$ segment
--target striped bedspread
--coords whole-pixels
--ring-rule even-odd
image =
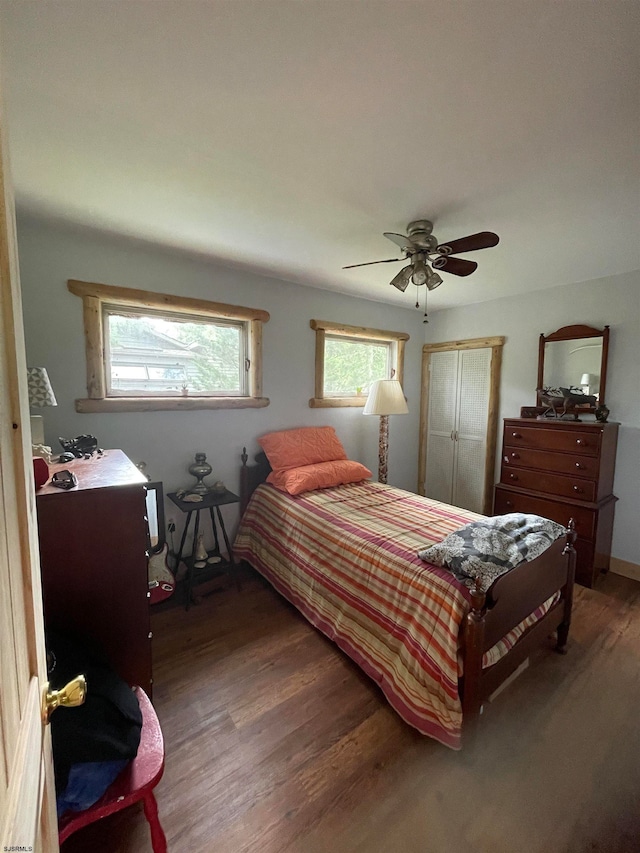
[[[378,684],[395,710],[414,728],[452,748],[460,748],[462,713],[458,690],[458,639],[462,621],[469,609],[469,593],[447,570],[429,565],[417,557],[417,551],[442,540],[449,533],[482,516],[372,481],[289,496],[266,484],[257,488],[243,517],[234,546],[234,557],[245,560],[260,572],[319,629],[353,659]],[[485,665],[493,664],[546,609],[533,614],[485,655]]]

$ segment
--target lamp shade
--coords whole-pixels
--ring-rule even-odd
[[[585,372],[582,376],[580,384],[583,385],[590,385],[591,383],[591,374]]]
[[[373,382],[365,405],[363,410],[363,414],[368,415],[380,415],[403,414],[409,413],[407,405],[400,382],[395,379],[381,379]]]
[[[29,403],[31,407],[38,407],[57,406],[57,402],[46,369],[42,367],[27,367],[27,374]]]

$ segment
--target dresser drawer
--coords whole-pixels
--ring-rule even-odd
[[[495,504],[494,511],[495,515],[517,512],[539,515],[566,526],[570,518],[574,519],[578,536],[591,541],[594,535],[596,516],[596,510],[589,509],[550,499],[534,497],[529,495],[519,493],[497,486],[495,494]]]
[[[578,454],[572,454],[534,450],[522,447],[506,446],[503,450],[503,466],[512,466],[536,469],[542,471],[563,474],[571,474],[593,480],[598,479],[600,465],[598,457],[582,456]]]
[[[514,485],[520,488],[566,497],[574,497],[576,500],[594,502],[596,491],[596,486],[595,482],[561,474],[550,473],[546,471],[535,471],[503,465],[501,476],[502,484]]]
[[[505,426],[504,445],[511,447],[521,447],[534,449],[567,452],[572,452],[576,454],[597,457],[600,451],[600,432],[583,432],[578,433],[574,430],[553,428],[546,428],[518,425],[517,427]]]

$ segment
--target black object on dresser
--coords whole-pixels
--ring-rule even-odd
[[[78,485],[67,492],[46,484],[36,495],[45,622],[47,627],[93,641],[101,647],[116,673],[130,685],[138,685],[151,696],[152,666],[147,564],[146,478],[121,450],[106,450],[103,455],[51,466],[50,473],[67,469],[75,475]]]
[[[537,514],[565,525],[573,517],[576,523],[577,541],[576,581],[592,588],[599,573],[609,569],[610,555],[616,497],[612,494],[618,431],[618,423],[589,423],[551,419],[541,420],[516,418],[504,420],[504,427],[500,484],[496,485],[494,512],[498,514],[517,512]]]

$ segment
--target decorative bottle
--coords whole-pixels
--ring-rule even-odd
[[[188,469],[189,473],[196,477],[197,481],[195,485],[190,489],[190,493],[204,495],[208,493],[209,489],[207,485],[203,482],[204,477],[210,475],[212,471],[212,466],[206,462],[206,453],[196,453],[195,458],[195,462],[190,465]]]

